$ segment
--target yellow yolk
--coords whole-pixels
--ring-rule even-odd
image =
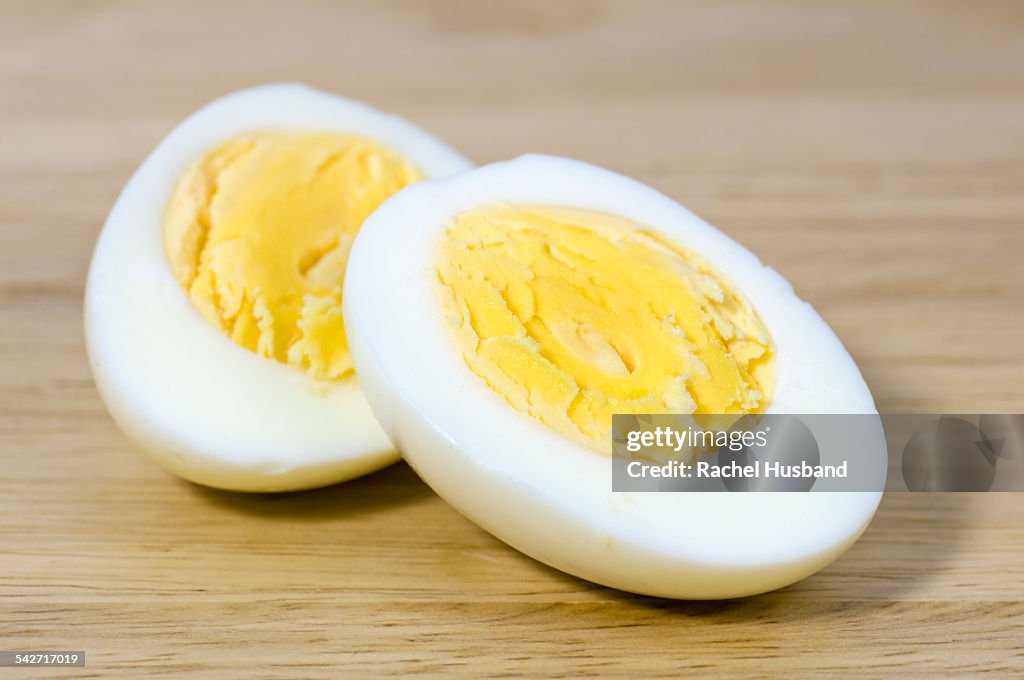
[[[164,215],[164,244],[172,270],[198,312],[238,344],[265,357],[296,366],[317,379],[341,379],[353,373],[340,309],[343,278],[352,241],[366,218],[388,197],[422,177],[416,168],[387,149],[369,140],[335,132],[257,132],[229,140],[189,167],[177,183]]]
[[[463,212],[454,219],[442,240],[437,266],[442,300],[468,366],[512,406],[558,432],[610,453],[611,415],[618,413],[670,413],[731,414],[760,412],[767,406],[774,376],[770,336],[754,311],[700,258],[643,227],[614,215],[574,209],[497,206]]]

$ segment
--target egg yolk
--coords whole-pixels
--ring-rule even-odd
[[[243,135],[221,144],[189,167],[177,183],[164,215],[164,244],[172,270],[196,309],[211,323],[243,347],[262,356],[295,366],[319,380],[343,379],[353,373],[342,317],[342,284],[351,245],[364,220],[389,196],[423,177],[413,165],[377,143],[357,136],[325,132],[268,131]]]
[[[510,405],[560,433],[602,451],[611,452],[611,415],[618,413],[738,414],[759,412],[767,406],[773,380],[773,358],[769,334],[752,308],[701,258],[652,231],[617,216],[585,210],[548,207],[494,206],[461,212],[445,230],[437,263],[442,301],[467,365]]]

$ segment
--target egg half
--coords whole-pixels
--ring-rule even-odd
[[[376,470],[399,459],[396,451],[377,424],[363,396],[349,355],[341,313],[343,281],[353,239],[365,220],[381,202],[410,183],[466,170],[472,164],[438,139],[396,116],[299,84],[275,84],[246,90],[218,99],[184,121],[165,138],[134,174],[112,209],[94,251],[86,289],[85,326],[88,351],[97,386],[112,415],[125,433],[170,471],[198,483],[232,490],[279,491],[326,485]]]
[[[366,397],[385,431],[422,478],[460,512],[508,544],[553,567],[594,582],[637,593],[678,598],[727,598],[763,592],[793,583],[828,564],[854,542],[874,514],[882,492],[776,493],[640,493],[612,492],[611,415],[617,413],[875,413],[872,397],[854,362],[826,323],[780,276],[743,247],[666,196],[632,179],[574,160],[532,155],[408,187],[387,201],[369,219],[356,240],[345,282],[344,318],[352,355]]]

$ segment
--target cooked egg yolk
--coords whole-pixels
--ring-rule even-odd
[[[251,133],[227,141],[190,166],[176,185],[164,215],[164,243],[171,267],[198,312],[238,344],[268,358],[298,367],[317,379],[342,379],[353,372],[342,319],[342,285],[351,244],[364,221],[386,198],[422,177],[413,165],[371,140],[337,133],[280,131]]]
[[[614,215],[575,209],[498,206],[461,212],[448,227],[442,240],[437,266],[442,300],[468,367],[512,406],[558,432],[603,451],[611,452],[611,416],[616,413],[675,413],[730,414],[759,412],[767,406],[773,379],[772,343],[764,326],[750,306],[699,257],[646,228]]]

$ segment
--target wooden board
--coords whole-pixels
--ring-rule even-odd
[[[87,668],[39,673],[43,676],[171,675],[336,677],[389,673],[527,674],[532,675],[835,672],[888,676],[903,670],[929,676],[967,670],[1021,674],[1024,660],[1024,495],[890,495],[861,542],[825,571],[783,591],[739,601],[691,604],[631,596],[566,577],[509,549],[457,515],[402,465],[343,486],[286,496],[244,496],[201,489],[168,476],[137,452],[112,424],[93,386],[83,349],[80,300],[91,248],[113,200],[139,162],[176,122],[215,96],[258,82],[296,79],[393,109],[437,133],[481,163],[535,150],[573,156],[636,176],[683,202],[757,252],[821,311],[856,357],[883,411],[1016,412],[1024,411],[1024,224],[1024,4],[1012,2],[423,3],[234,3],[4,2],[0,7],[0,649],[85,649]]]

